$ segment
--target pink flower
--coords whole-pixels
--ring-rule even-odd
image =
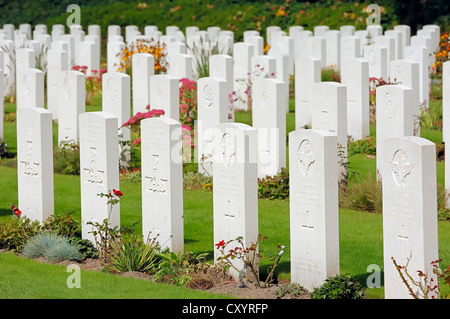
[[[140,143],[141,143],[141,138],[139,138],[135,139],[132,143],[132,145],[136,145]]]
[[[189,131],[193,129],[189,126],[184,124],[182,124],[182,130],[185,131]]]

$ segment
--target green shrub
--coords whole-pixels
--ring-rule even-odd
[[[264,178],[258,180],[258,192],[259,198],[276,199],[285,199],[289,197],[289,173],[285,168],[281,168],[281,173],[274,176],[267,176]]]
[[[368,137],[370,138],[354,141],[349,143],[348,151],[348,155],[350,156],[356,154],[376,155],[376,141],[374,137]]]
[[[12,216],[10,220],[5,223],[0,223],[0,248],[14,251],[19,252],[21,251],[23,245],[25,245],[28,239],[36,234],[40,231],[40,226],[38,221],[32,221],[28,218],[17,218],[16,216]]]
[[[99,256],[98,250],[95,247],[93,243],[89,240],[80,238],[81,237],[75,236],[69,238],[69,242],[73,245],[76,246],[81,256],[81,260],[84,260],[88,258],[98,258]]]
[[[59,235],[70,238],[73,237],[81,232],[81,228],[79,220],[74,219],[70,212],[57,215],[53,215],[43,222],[42,231],[50,231],[54,232]]]
[[[59,236],[59,235],[53,232],[45,232],[34,236],[27,241],[22,250],[22,253],[25,257],[32,258],[44,257],[50,261],[55,262],[65,260],[81,260],[81,255],[76,246],[72,245],[67,238]]]
[[[364,290],[360,283],[353,278],[349,275],[340,275],[326,279],[323,285],[313,290],[310,295],[310,299],[363,299],[364,295]]]
[[[199,270],[202,263],[207,255],[207,253],[199,254],[195,254],[191,252],[186,252],[181,255],[180,250],[176,255],[174,252],[160,253],[159,252],[158,256],[161,260],[158,266],[158,270],[155,275],[155,280],[160,281],[166,282],[170,282],[178,286],[183,286],[192,280],[191,274]]]
[[[72,175],[80,175],[80,159],[79,144],[72,141],[62,141],[58,147],[55,146],[53,153],[54,155],[54,172],[57,173]]]

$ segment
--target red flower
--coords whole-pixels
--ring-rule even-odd
[[[215,243],[216,249],[218,249],[223,246],[225,246],[225,241],[223,240],[218,243],[216,245]]]
[[[13,206],[12,204],[11,209],[16,216],[19,217],[21,216],[21,212],[14,204]]]
[[[119,190],[113,189],[114,194],[119,197],[123,196],[123,193]]]

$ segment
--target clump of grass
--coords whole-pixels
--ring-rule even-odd
[[[50,261],[55,262],[65,260],[81,260],[81,255],[77,248],[69,242],[70,241],[66,238],[58,235],[52,232],[44,232],[30,238],[24,246],[22,251],[22,255],[29,258],[34,258],[43,257]]]
[[[291,295],[297,297],[307,293],[307,291],[304,287],[297,283],[288,283],[290,284],[281,285],[278,287],[274,294],[275,297],[279,299],[287,295]]]
[[[369,173],[367,179],[362,178],[356,183],[350,183],[350,184],[347,190],[341,190],[341,193],[339,197],[340,201],[340,207],[353,210],[362,211],[373,213],[382,213],[382,188],[381,181],[377,180],[371,176],[373,175]]]

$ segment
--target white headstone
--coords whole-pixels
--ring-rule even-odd
[[[428,284],[434,285],[438,283],[437,277],[433,272],[432,262],[439,258],[438,243],[437,209],[436,166],[436,145],[424,138],[408,136],[389,139],[382,141],[384,152],[381,163],[383,167],[382,183],[383,203],[384,290],[386,299],[405,299],[412,298],[408,289],[399,275],[398,271],[393,262],[392,257],[398,265],[404,266],[408,265],[407,270],[414,280],[421,281],[418,271],[422,271],[435,281]],[[439,292],[430,293],[428,298],[439,297]],[[417,287],[413,286],[414,293],[421,294]],[[377,140],[377,146],[381,143]]]
[[[412,120],[414,124],[414,128],[413,135],[420,136],[420,120],[421,112],[420,108],[419,91],[419,63],[409,60],[405,60],[397,60],[391,61],[390,66],[390,79],[392,82],[402,84],[411,88],[413,92],[413,104],[407,107],[413,111],[411,113],[413,117]]]
[[[122,35],[121,37],[114,40],[109,40],[107,43],[107,68],[108,72],[118,72],[119,68],[121,68],[121,54],[125,48],[125,44],[123,41]],[[125,70],[121,71],[124,72]],[[114,36],[117,37],[119,36]]]
[[[381,46],[375,45],[370,45],[363,48],[364,54],[364,58],[368,60],[369,64],[369,77],[373,77],[378,79],[382,79],[387,81],[388,77],[388,52],[386,48]]]
[[[403,59],[403,55],[404,53],[403,51],[405,46],[404,46],[403,42],[404,40],[401,32],[397,30],[386,30],[384,34],[387,36],[394,38],[395,45],[394,46],[394,50],[395,54],[394,55],[394,59]]]
[[[198,76],[197,71],[193,69],[193,65],[194,61],[193,56],[189,54],[185,54],[179,53],[181,54],[175,54],[171,55],[171,60],[170,58],[167,74],[180,79],[182,78],[186,78],[190,80],[194,80],[194,76]]]
[[[220,78],[210,78],[209,77],[199,79],[197,83],[198,115],[198,162],[199,172],[212,176],[213,172],[213,167],[212,165],[214,153],[214,127],[219,124],[228,122],[228,100],[227,85],[226,81]]]
[[[78,143],[79,139],[79,127],[78,123],[79,115],[85,111],[86,87],[85,80],[85,76],[83,73],[76,71],[66,71],[61,85],[61,89],[59,97],[58,122],[58,146],[63,141],[71,143]]]
[[[250,44],[242,42],[238,42],[233,45],[233,61],[234,59],[233,75],[234,79],[233,84],[234,91],[238,98],[237,103],[234,103],[235,108],[238,109],[247,110],[249,105],[248,104],[249,100],[247,92],[250,92],[251,86],[250,82],[251,80],[251,59],[254,54],[254,46]]]
[[[448,61],[443,63],[442,82],[442,106],[443,112],[442,116],[443,124],[443,142],[450,141],[450,117],[449,119],[450,113],[450,61]],[[450,196],[446,195],[450,193],[450,161],[445,161],[445,178],[446,200],[446,207],[450,209]],[[445,151],[450,155],[450,143],[445,143]]]
[[[404,51],[404,58],[419,63],[419,100],[422,108],[428,108],[429,104],[429,83],[430,81],[428,67],[428,48],[421,46],[415,46],[411,45],[406,47]]]
[[[234,70],[234,62],[232,57],[228,55],[220,54],[210,55],[209,62],[210,63],[209,70],[209,77],[215,77],[222,78],[227,81],[227,85],[228,87],[227,92],[229,97],[232,93],[234,88],[233,82],[234,76],[233,68]],[[230,107],[229,114],[232,116],[229,119],[230,122],[234,122],[234,108],[230,100],[229,103]]]
[[[251,243],[256,243],[258,232],[258,209],[256,137],[256,130],[248,125],[240,123],[227,123],[216,126],[214,166],[213,193],[214,235],[214,244],[218,243],[222,240],[226,241],[233,240],[241,236],[245,247],[250,247]],[[247,270],[244,263],[236,259],[232,261],[236,268],[245,274]],[[242,276],[234,270],[230,269],[235,280],[242,280]],[[220,255],[218,250],[214,249],[215,262]],[[226,249],[232,249],[237,246],[229,244]]]
[[[164,110],[164,117],[168,117],[173,119],[179,122],[179,115],[180,111],[179,106],[179,86],[180,84],[179,79],[168,75],[158,74],[150,77],[150,109],[160,109]]]
[[[68,59],[67,52],[62,50],[54,49],[49,49],[48,52],[47,77],[47,109],[52,112],[53,119],[58,120],[59,96],[61,93],[61,83],[63,82],[64,74],[68,69]]]
[[[26,83],[24,80],[27,70],[35,68],[36,64],[35,56],[34,51],[30,49],[23,48],[16,51],[16,61],[15,68],[16,72],[15,76],[16,82],[16,104],[17,108],[24,107],[23,103],[22,98],[26,89]]]
[[[314,35],[316,36],[310,37],[308,37],[306,41],[307,43],[307,56],[313,57],[317,59],[320,59],[322,68],[327,66],[326,55],[326,41],[325,37]]]
[[[135,53],[132,58],[132,77],[133,111],[134,116],[139,112],[144,113],[148,110],[146,108],[150,103],[150,77],[154,75],[154,58],[152,54],[148,53]]]
[[[107,203],[108,198],[99,196],[100,193],[107,194],[115,189],[119,191],[119,170],[118,131],[117,133],[118,123],[117,118],[110,114],[105,112],[85,112],[79,116],[80,132],[80,167],[81,201],[82,238],[95,241],[94,235],[90,232],[94,230],[93,226],[86,223],[91,222],[96,223],[102,223],[104,219],[108,219],[108,223],[111,228],[116,226],[120,227],[120,203],[114,205],[112,211]]]
[[[361,41],[359,37],[355,36],[343,36],[341,39],[341,59],[340,66],[341,82],[344,83],[348,80],[346,79],[352,75],[347,72],[348,64],[348,60],[361,57]]]
[[[313,95],[312,104],[312,129],[327,130],[337,135],[337,144],[336,151],[338,155],[339,171],[337,178],[339,182],[346,179],[347,167],[347,144],[348,140],[347,133],[347,87],[337,82],[319,82],[314,84],[312,89]]]
[[[155,238],[160,243],[162,250],[168,248],[173,252],[177,253],[184,250],[183,203],[183,194],[182,141],[182,135],[181,124],[172,118],[149,118],[141,121],[141,147],[142,177],[142,213],[143,235],[145,240]]]
[[[18,78],[22,81],[17,85],[20,90],[18,90],[17,95],[18,101],[20,95],[20,104],[19,108],[32,107],[30,108],[40,107],[44,107],[44,72],[38,69],[30,68],[25,71],[22,78]]]
[[[119,130],[118,134],[122,135],[122,141],[130,141],[130,132],[128,127],[121,127],[130,117],[130,113],[131,109],[130,104],[130,76],[123,73],[113,72],[103,73],[102,84],[102,111],[109,113],[118,118],[118,126]]]
[[[252,126],[257,129],[258,155],[258,177],[263,178],[267,176],[274,176],[280,173],[282,168],[286,168],[286,114],[285,110],[288,103],[285,93],[285,87],[287,84],[277,79],[264,78],[256,82],[253,87],[253,95]]]
[[[336,30],[330,30],[325,33],[326,45],[326,67],[332,67],[336,69],[340,69],[341,55],[341,32]]]
[[[294,51],[295,57],[302,56],[307,56],[308,54],[308,48],[307,44],[308,38],[313,36],[312,32],[308,30],[300,30],[290,35],[293,37],[294,43]]]
[[[312,108],[311,104],[312,100],[312,87],[314,83],[321,81],[321,64],[319,59],[308,57],[297,57],[295,63],[295,125],[296,129],[303,128],[308,125],[311,125],[312,117]]]
[[[253,85],[258,79],[264,78],[276,77],[276,59],[270,56],[264,55],[260,56],[255,56],[251,58],[251,76]]]
[[[379,171],[385,166],[382,166],[382,161],[384,154],[383,144],[382,141],[387,138],[409,136],[413,136],[414,125],[411,106],[414,96],[411,88],[401,84],[396,85],[385,85],[377,87],[376,92],[376,120],[377,158],[377,169],[378,177],[383,176],[383,172]]]
[[[299,283],[304,287],[311,291],[315,288],[322,285],[327,278],[338,275],[340,271],[339,254],[339,221],[338,186],[336,182],[336,176],[338,172],[337,156],[335,148],[337,142],[336,135],[328,131],[299,129],[289,133],[289,149],[290,211],[291,265],[291,282]]]
[[[347,72],[352,75],[347,78],[346,83],[341,83],[347,86],[347,134],[355,141],[367,138],[370,134],[370,126],[369,103],[370,96],[369,93],[369,68],[368,61],[362,58],[348,59]]]
[[[402,33],[404,47],[409,46],[410,44],[411,31],[411,27],[407,25],[396,25],[398,26],[394,26],[394,30],[396,30]]]
[[[43,108],[22,108],[17,110],[17,139],[18,193],[18,207],[22,212],[25,217],[42,222],[54,213],[53,166],[52,113]]]

